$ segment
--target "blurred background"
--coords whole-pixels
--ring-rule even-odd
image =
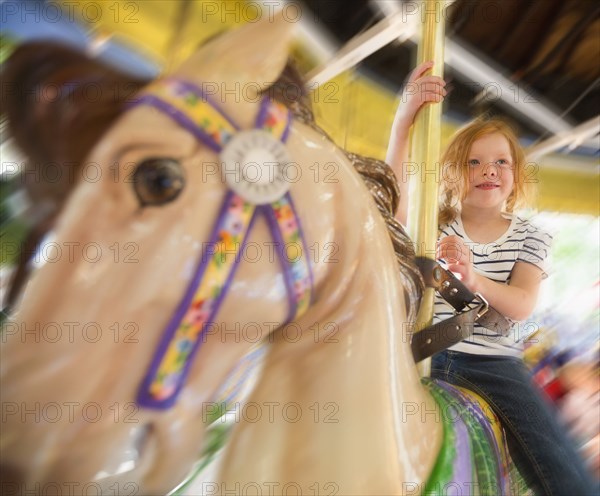
[[[600,83],[600,4],[595,0],[457,0],[449,3],[444,18],[446,25],[445,77],[453,87],[444,104],[443,144],[454,131],[476,115],[501,115],[513,124],[529,154],[531,178],[538,184],[539,192],[534,210],[523,215],[536,214],[536,222],[554,234],[552,276],[545,282],[537,310],[525,332],[530,335],[525,356],[537,381],[563,410],[591,467],[600,475],[600,401],[598,368],[600,331],[600,183],[599,179]],[[4,62],[16,45],[35,39],[60,40],[133,74],[149,79],[167,71],[191,54],[197,45],[222,31],[283,9],[285,19],[297,25],[293,55],[301,72],[306,75],[316,120],[341,147],[384,160],[391,126],[403,84],[415,63],[422,9],[419,1],[383,0],[229,1],[225,0],[35,1],[0,0],[1,32],[0,62]],[[16,254],[13,248],[27,230],[28,197],[19,188],[19,174],[25,159],[13,145],[2,120],[0,124],[1,159],[0,168],[0,274],[4,290]],[[580,421],[582,411],[590,412],[588,421]]]

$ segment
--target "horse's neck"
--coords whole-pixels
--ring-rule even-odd
[[[227,487],[252,482],[260,484],[275,480],[283,485],[290,482],[300,485],[304,494],[317,489],[325,493],[338,486],[340,494],[398,494],[408,490],[403,484],[419,484],[425,481],[432,468],[441,440],[441,425],[436,420],[436,406],[422,388],[410,352],[403,298],[391,246],[387,238],[378,234],[381,220],[370,203],[363,226],[376,226],[360,234],[360,242],[341,245],[339,261],[318,291],[316,304],[306,316],[278,334],[266,361],[263,375],[235,429],[221,476]],[[255,422],[256,410],[262,415]]]

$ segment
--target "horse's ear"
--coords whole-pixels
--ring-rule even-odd
[[[224,91],[231,90],[236,85],[254,87],[261,91],[267,89],[279,76],[283,70],[288,59],[289,45],[292,35],[293,22],[286,20],[281,12],[267,14],[258,21],[246,24],[214,38],[203,46],[176,70],[176,74],[203,84],[225,84]]]

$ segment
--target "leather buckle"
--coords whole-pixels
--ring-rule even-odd
[[[480,301],[482,305],[478,311],[477,312],[477,319],[481,318],[484,315],[488,312],[489,308],[489,304],[488,302],[480,293],[476,292],[477,293],[474,293],[476,298]]]

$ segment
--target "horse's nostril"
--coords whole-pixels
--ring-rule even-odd
[[[23,493],[25,478],[23,472],[10,465],[0,464],[0,486],[1,490],[0,493],[4,496],[15,496]]]

